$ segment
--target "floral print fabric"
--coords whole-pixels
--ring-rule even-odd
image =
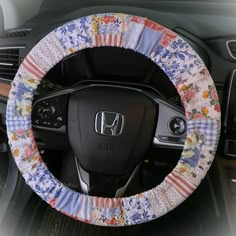
[[[218,97],[213,81],[207,69],[201,59],[187,43],[172,31],[159,24],[145,18],[123,14],[110,13],[94,15],[80,18],[67,23],[59,27],[43,38],[28,54],[21,65],[12,84],[7,107],[7,125],[10,148],[17,165],[27,183],[39,196],[54,208],[71,217],[92,224],[107,226],[122,226],[143,223],[157,218],[172,210],[181,203],[194,191],[206,174],[214,158],[219,137],[220,127],[220,109]],[[45,74],[57,63],[65,57],[84,48],[100,47],[101,46],[110,46],[128,48],[143,54],[155,62],[168,76],[175,86],[182,99],[187,120],[187,136],[183,152],[177,165],[161,184],[146,192],[123,198],[104,198],[87,196],[72,190],[60,183],[50,172],[42,160],[35,141],[31,127],[31,112],[33,95]]]

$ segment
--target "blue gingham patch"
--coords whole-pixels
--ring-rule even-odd
[[[12,132],[19,130],[25,130],[31,128],[32,124],[31,126],[31,122],[32,121],[28,120],[24,119],[26,120],[8,120],[7,123],[8,129],[11,133]]]
[[[188,134],[191,133],[195,133],[199,136],[204,136],[204,144],[210,146],[215,145],[218,135],[217,120],[211,119],[198,119],[196,120],[191,120],[187,121],[187,130]]]
[[[13,132],[17,130],[25,130],[32,127],[31,117],[29,116],[21,116],[16,114],[16,110],[15,106],[8,105],[7,110],[7,112],[6,117],[7,117],[6,121],[8,129],[11,132]]]

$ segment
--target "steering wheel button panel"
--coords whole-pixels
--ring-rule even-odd
[[[71,217],[91,224],[120,226],[137,224],[149,221],[157,218],[172,210],[186,199],[197,187],[206,174],[213,160],[219,138],[220,128],[220,114],[219,101],[214,83],[207,69],[201,59],[187,43],[175,33],[161,25],[145,18],[125,14],[107,13],[84,17],[74,20],[59,27],[43,38],[30,52],[25,58],[20,67],[13,82],[7,107],[7,126],[9,142],[12,153],[18,167],[29,186],[44,200],[53,207]],[[127,48],[143,54],[152,60],[164,71],[175,86],[180,96],[185,109],[187,132],[184,148],[178,163],[171,173],[167,175],[161,184],[146,192],[125,198],[107,198],[88,196],[74,191],[65,186],[54,177],[43,162],[36,145],[31,127],[31,110],[34,91],[46,73],[63,58],[77,51],[86,48],[99,47],[101,46],[111,46]],[[118,112],[126,117],[126,110],[119,110],[120,106],[109,108],[100,105],[93,115],[85,109],[84,110],[88,114],[83,114],[88,120],[91,137],[84,135],[87,139],[93,139],[97,134],[94,129],[94,120],[97,113],[101,111]],[[167,110],[166,106],[159,106],[156,139],[158,135],[169,136],[168,121],[164,117],[160,118],[163,110]],[[128,126],[125,119],[123,135],[128,137],[132,134],[126,134]],[[73,128],[74,115],[69,112],[70,124]],[[133,122],[137,124],[140,120],[133,116]],[[132,136],[128,142],[133,141]],[[120,144],[125,141],[119,140]],[[120,138],[112,136],[109,138]],[[78,152],[82,151],[80,146]],[[140,110],[135,108],[135,112]]]
[[[33,120],[32,124],[35,126],[47,128],[57,129],[63,127],[61,126],[66,125],[67,118],[67,111],[68,95],[61,95],[57,96],[51,96],[39,99],[35,102],[33,107],[32,110],[32,120]]]
[[[162,104],[159,104],[159,113],[158,120],[155,137],[153,143],[154,145],[159,146],[164,146],[170,148],[183,148],[185,139],[187,135],[186,118],[183,111],[175,106],[169,103],[168,105],[164,103],[160,103]]]

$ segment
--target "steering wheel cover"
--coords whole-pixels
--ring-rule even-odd
[[[125,14],[107,13],[84,17],[74,20],[59,27],[46,36],[31,50],[22,63],[13,81],[7,106],[7,129],[10,147],[15,161],[27,184],[44,200],[54,208],[75,219],[93,224],[107,226],[122,226],[143,223],[157,218],[172,210],[186,199],[197,187],[206,174],[214,158],[219,138],[220,128],[220,106],[214,83],[207,69],[201,59],[187,43],[174,32],[157,23],[144,18]],[[177,165],[161,184],[150,190],[130,197],[120,198],[106,198],[89,196],[73,191],[64,185],[54,177],[43,162],[37,147],[31,127],[31,109],[34,92],[44,76],[54,65],[67,56],[77,51],[86,48],[99,47],[101,46],[111,46],[131,49],[144,55],[152,60],[166,73],[177,89],[183,103],[187,120],[187,136],[184,149]]]

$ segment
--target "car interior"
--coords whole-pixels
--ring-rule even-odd
[[[232,0],[221,1],[217,0],[197,1],[177,0],[173,1],[145,0],[82,1],[78,0],[63,1],[53,0],[29,1],[1,0],[0,5],[0,236],[26,236],[105,235],[187,235],[232,236],[236,235],[236,98],[236,21],[236,1]],[[54,209],[41,199],[27,184],[27,180],[22,175],[9,141],[9,128],[7,115],[8,99],[17,77],[19,67],[23,65],[30,51],[55,29],[74,20],[93,15],[106,13],[119,13],[146,18],[165,26],[189,44],[204,63],[212,78],[218,94],[221,111],[221,131],[215,157],[208,172],[197,188],[183,203],[161,216],[148,222],[126,226],[114,227],[110,221],[106,227],[74,219]],[[43,75],[43,79],[34,92],[31,117],[33,134],[41,157],[49,170],[62,184],[76,192],[91,196],[110,198],[124,198],[150,190],[161,184],[169,173],[177,166],[184,148],[187,132],[183,98],[162,68],[149,58],[142,54],[129,48],[108,46],[101,45],[74,51],[67,55]],[[121,133],[126,129],[126,140]],[[90,115],[93,110],[97,111],[95,116]],[[109,142],[104,139],[115,140]]]

